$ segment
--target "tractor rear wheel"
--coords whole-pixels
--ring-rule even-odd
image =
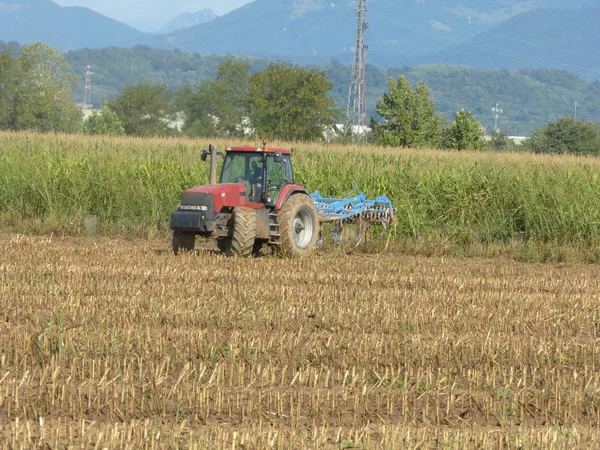
[[[288,256],[303,256],[308,254],[316,248],[319,232],[319,225],[316,208],[309,196],[302,194],[296,194],[289,198],[282,207],[279,213],[279,227],[281,238],[281,251]]]
[[[182,252],[190,252],[194,250],[195,246],[195,240],[196,236],[194,232],[187,232],[176,230],[173,233],[172,241],[172,245],[173,251],[176,255]]]
[[[224,242],[225,252],[228,256],[237,255],[243,257],[248,257],[252,256],[256,235],[256,210],[239,207],[234,209],[233,216],[231,221],[233,229],[233,233],[230,239]]]

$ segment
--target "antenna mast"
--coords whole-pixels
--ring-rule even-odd
[[[366,52],[368,48],[365,44],[364,37],[365,31],[368,27],[366,20],[366,0],[358,0],[357,13],[357,24],[355,49],[349,92],[347,108],[346,130],[353,135],[356,133],[360,139],[364,138],[366,131],[366,85],[365,66]]]
[[[90,108],[94,105],[91,104],[92,84],[92,75],[94,74],[90,65],[85,66],[85,79],[84,102],[84,107]]]
[[[503,114],[503,108],[502,110],[497,102],[495,106],[492,110],[491,110],[494,116],[495,122],[495,130],[497,133],[498,129],[498,121],[500,117],[501,114]]]

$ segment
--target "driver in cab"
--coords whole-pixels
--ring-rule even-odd
[[[254,201],[260,201],[261,196],[262,192],[263,176],[263,169],[262,164],[260,164],[256,161],[251,161],[251,173],[250,177],[251,191],[252,196]]]

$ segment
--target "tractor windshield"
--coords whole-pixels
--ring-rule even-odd
[[[221,183],[241,183],[246,185],[246,193],[247,201],[255,203],[261,202],[262,196],[262,192],[267,188],[267,203],[276,203],[282,188],[287,184],[293,184],[293,174],[289,155],[280,155],[277,158],[275,154],[270,153],[266,155],[267,175],[266,183],[264,179],[264,174],[263,153],[239,152],[228,152],[224,162],[221,177]]]

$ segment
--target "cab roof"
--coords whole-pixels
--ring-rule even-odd
[[[244,146],[240,146],[236,147],[228,147],[225,151],[240,152],[252,152],[256,153],[258,152],[275,153],[279,153],[287,155],[291,155],[291,150],[287,149],[279,148],[267,148],[263,149],[262,147]]]

